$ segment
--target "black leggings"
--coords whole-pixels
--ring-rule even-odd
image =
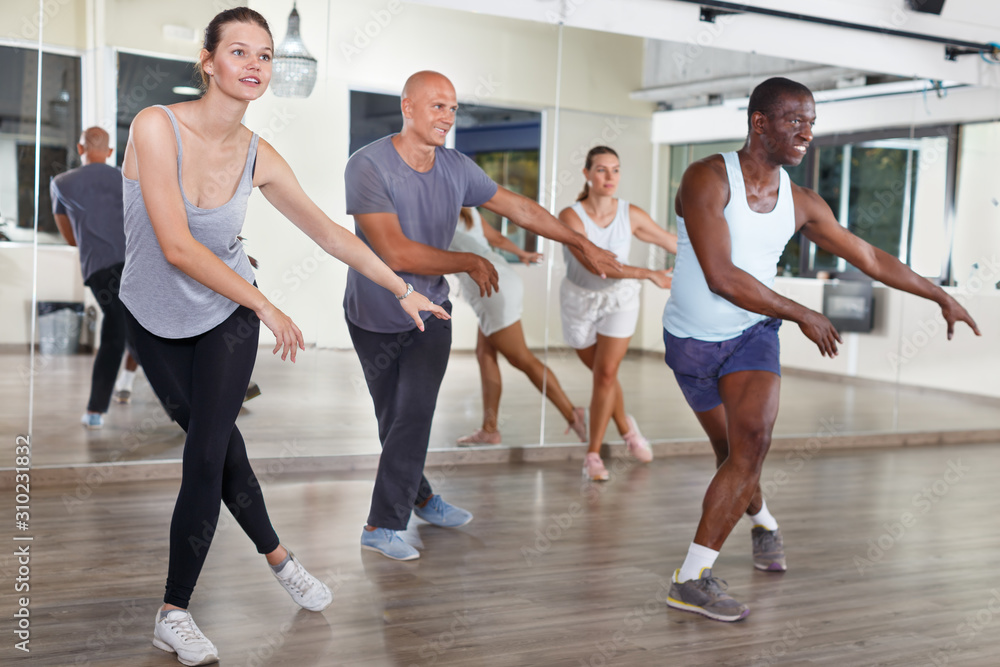
[[[235,423],[244,398],[256,357],[259,321],[251,310],[240,307],[223,322],[207,332],[190,338],[168,339],[157,336],[144,329],[126,308],[126,319],[146,377],[169,414],[187,433],[183,452],[182,481],[171,520],[168,574],[164,602],[186,609],[218,524],[221,499],[261,554],[269,553],[279,546],[279,540],[270,523],[260,487],[248,460],[244,441]]]
[[[127,346],[126,335],[125,308],[119,297],[119,286],[124,263],[120,263],[94,272],[84,283],[91,289],[103,313],[99,347],[93,365],[90,396],[87,407],[88,412],[107,413],[111,399],[115,381],[122,358]]]

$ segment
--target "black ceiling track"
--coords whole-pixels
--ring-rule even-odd
[[[996,44],[972,42],[885,27],[874,26],[766,8],[756,7],[740,3],[717,0],[673,0],[678,2],[699,5],[701,9],[700,20],[713,22],[717,16],[742,13],[755,14],[861,31],[930,42],[945,45],[945,57],[950,60],[955,60],[959,55],[991,53],[995,55],[1000,51]]]

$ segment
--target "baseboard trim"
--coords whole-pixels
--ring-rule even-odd
[[[864,449],[971,444],[1000,443],[1000,428],[975,430],[863,433],[836,435],[812,435],[777,437],[771,444],[771,452],[807,451],[812,456],[823,450]],[[36,487],[68,486],[68,503],[74,499],[85,500],[98,487],[105,484],[175,479],[181,478],[181,461],[169,460],[43,466],[30,469],[30,482]],[[582,460],[585,448],[577,443],[540,446],[504,447],[473,447],[458,449],[433,449],[428,452],[427,467],[443,469],[461,465],[503,464]],[[263,482],[309,477],[314,479],[324,474],[376,470],[379,458],[377,454],[340,456],[265,457],[252,459],[256,475]],[[652,448],[658,458],[694,455],[711,455],[710,444],[704,439],[653,441]],[[612,470],[615,465],[635,465],[622,443],[604,444],[602,454]],[[0,469],[0,488],[7,489],[14,487],[14,469]]]

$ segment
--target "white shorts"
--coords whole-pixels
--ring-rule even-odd
[[[598,335],[615,338],[630,338],[635,332],[638,318],[640,301],[640,282],[634,279],[620,279],[607,289],[598,291],[589,290],[578,286],[564,278],[560,287],[561,316],[564,340],[573,349],[585,349],[595,344]]]
[[[466,272],[457,274],[461,297],[468,302],[475,312],[479,321],[480,328],[487,337],[515,323],[521,319],[523,304],[523,281],[503,256],[476,243],[464,242],[453,242],[451,249],[462,252],[472,252],[489,260],[497,271],[499,288],[488,297],[480,296],[479,287]]]

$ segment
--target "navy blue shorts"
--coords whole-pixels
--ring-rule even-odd
[[[693,338],[677,338],[664,329],[665,361],[672,370],[688,403],[695,412],[704,412],[714,408],[722,403],[718,390],[718,382],[722,376],[739,371],[767,371],[780,375],[778,330],[781,324],[781,319],[770,318],[757,323],[734,338],[717,342],[705,341]]]

